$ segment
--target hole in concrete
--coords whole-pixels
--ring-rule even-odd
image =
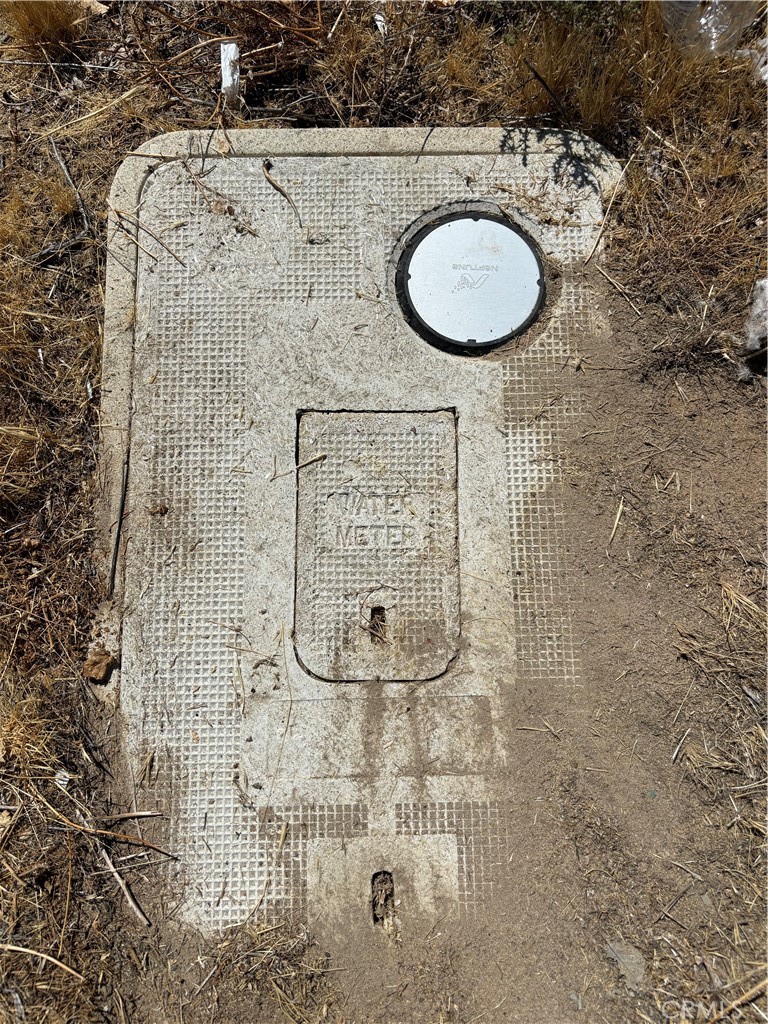
[[[388,871],[382,870],[374,873],[372,877],[371,886],[372,893],[371,897],[373,924],[380,927],[393,932],[395,923],[395,903],[393,874]]]
[[[373,606],[371,610],[369,628],[371,642],[377,644],[381,644],[386,642],[386,610],[384,606]]]

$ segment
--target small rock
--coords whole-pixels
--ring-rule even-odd
[[[635,947],[628,943],[621,940],[613,940],[606,945],[605,950],[609,958],[616,962],[622,977],[628,990],[633,993],[643,990],[645,979],[645,961],[641,952]]]

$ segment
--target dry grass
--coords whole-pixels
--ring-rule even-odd
[[[676,938],[677,948],[693,965],[700,956],[710,974],[709,985],[726,1003],[763,981],[766,972],[764,915],[751,919],[750,909],[764,908],[766,899],[765,786],[766,775],[765,688],[766,613],[764,605],[764,577],[750,596],[728,583],[722,583],[719,621],[706,636],[681,633],[680,655],[694,667],[685,720],[688,724],[675,752],[713,811],[725,815],[725,828],[730,837],[730,855],[717,866],[729,882],[730,905],[721,903],[693,935],[689,934]],[[707,981],[679,972],[669,960],[664,966],[670,980],[687,986],[687,996],[697,998]],[[762,1020],[758,1004],[742,1007],[738,1020]],[[736,922],[729,929],[725,921]]]
[[[684,741],[679,752],[690,767],[696,781],[706,789],[711,799],[727,799],[729,792],[738,796],[732,802],[735,813],[730,827],[745,832],[749,840],[765,838],[764,797],[766,749],[764,685],[767,623],[764,605],[764,591],[762,585],[751,598],[724,582],[719,628],[707,636],[682,634],[679,649],[682,656],[695,667],[694,678],[715,699],[698,735]],[[747,858],[752,865],[761,860],[756,848]]]
[[[37,2],[14,2],[10,1],[0,4],[0,14],[7,22],[14,39],[19,42],[41,48],[52,55],[57,55],[65,52],[68,46],[75,41],[84,29],[85,19],[85,5],[74,0],[37,0]]]
[[[328,985],[329,958],[312,947],[309,937],[303,928],[291,928],[279,925],[249,925],[235,929],[219,943],[204,965],[206,985],[215,984],[222,975],[234,980],[219,1003],[218,1010],[223,1019],[233,1016],[240,1006],[253,1007],[257,999],[291,1024],[306,1024],[310,1021],[337,1020],[333,996]],[[203,988],[196,998],[207,1004],[206,993]]]
[[[365,3],[114,3],[107,14],[84,22],[80,4],[2,3],[8,33],[0,46],[3,99],[3,155],[0,173],[0,467],[0,686],[0,882],[1,940],[54,958],[84,975],[84,982],[30,953],[1,953],[0,1019],[55,1023],[138,1019],[131,1009],[163,955],[119,911],[122,898],[99,856],[104,848],[119,856],[121,844],[82,825],[111,812],[109,776],[101,767],[100,746],[109,743],[109,723],[87,719],[82,663],[103,584],[90,564],[106,189],[124,153],[159,131],[193,127],[533,124],[585,129],[632,164],[612,214],[610,269],[644,310],[654,310],[663,346],[647,356],[650,374],[692,364],[712,374],[728,372],[719,353],[736,345],[753,281],[764,273],[765,102],[746,59],[724,58],[710,63],[682,57],[662,33],[654,5],[555,3],[380,4],[388,34],[381,36]],[[685,763],[713,801],[737,801],[731,864],[759,916],[763,764],[762,704],[753,705],[745,687],[762,690],[762,613],[755,598],[724,588],[722,626],[707,637],[684,637],[684,651],[718,716],[684,746]],[[218,980],[297,1021],[320,1019],[329,1002],[322,963],[309,960],[304,941],[288,931],[274,943],[264,934],[240,934],[207,955]],[[234,114],[218,102],[218,36],[234,34],[241,43],[245,107]],[[691,949],[728,948],[734,995],[746,989],[756,954],[737,934],[722,939],[715,930],[691,938]],[[686,973],[672,956],[654,967],[667,986],[695,994],[701,971]],[[55,780],[61,769],[70,775],[65,788]]]

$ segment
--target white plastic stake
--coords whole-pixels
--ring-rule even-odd
[[[222,81],[221,90],[226,106],[231,107],[237,106],[239,99],[240,69],[239,61],[240,53],[238,44],[234,42],[221,43],[221,77]]]

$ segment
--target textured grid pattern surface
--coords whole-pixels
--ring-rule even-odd
[[[368,808],[360,803],[308,806],[277,806],[260,811],[261,835],[259,846],[262,891],[257,898],[262,916],[268,919],[279,919],[288,916],[303,917],[306,913],[307,885],[307,846],[310,840],[323,839],[350,839],[368,834]]]
[[[507,811],[502,803],[490,801],[448,801],[442,802],[397,804],[395,808],[397,835],[454,835],[457,840],[459,880],[459,908],[462,915],[471,916],[485,905],[490,905],[508,862],[507,841]]]
[[[422,413],[306,413],[301,418],[299,428],[299,465],[318,459],[299,473],[296,628],[295,643],[302,662],[319,676],[330,679],[426,679],[440,674],[454,655],[459,628],[455,422],[451,412]],[[380,625],[372,616],[374,607],[382,613]]]
[[[152,228],[168,249],[145,239],[141,241],[158,266],[188,263],[189,281],[204,283],[207,292],[238,296],[238,302],[285,303],[299,307],[350,300],[374,290],[377,282],[368,269],[370,245],[383,243],[388,253],[393,242],[418,215],[443,204],[470,199],[495,202],[534,234],[545,252],[556,252],[560,262],[571,263],[584,254],[585,239],[593,238],[601,217],[601,203],[595,182],[586,175],[578,190],[540,176],[520,162],[506,161],[502,166],[484,158],[461,158],[465,173],[457,174],[455,161],[426,156],[417,163],[408,158],[357,158],[313,161],[310,175],[306,160],[288,157],[276,162],[269,174],[290,196],[293,208],[265,177],[257,161],[228,160],[200,175],[199,162],[191,161],[187,172],[175,169],[156,175],[146,191],[162,204],[161,216]],[[553,219],[551,211],[567,196],[569,215]],[[242,272],[252,277],[252,292],[242,292]]]
[[[570,611],[573,589],[577,585],[564,558],[565,534],[565,511],[561,498],[564,462],[563,444],[566,430],[579,411],[579,391],[573,378],[577,361],[573,337],[588,330],[590,322],[584,286],[577,279],[564,282],[562,300],[564,315],[554,320],[524,355],[504,362],[504,388],[507,428],[507,469],[513,561],[518,584],[518,656],[525,677],[560,687],[571,693],[581,687],[580,664],[572,633]]]
[[[254,441],[242,385],[249,372],[249,353],[277,311],[324,303],[351,308],[357,299],[381,298],[386,264],[395,240],[416,216],[443,203],[485,198],[502,204],[566,268],[588,251],[600,222],[601,202],[593,184],[558,183],[514,158],[421,158],[281,159],[270,172],[294,201],[299,216],[262,174],[260,160],[232,159],[205,168],[169,166],[153,176],[145,190],[137,301],[134,437],[129,488],[135,517],[147,510],[143,549],[130,551],[126,568],[126,642],[132,646],[123,683],[139,713],[130,723],[133,749],[157,755],[157,796],[170,812],[170,842],[184,857],[183,914],[208,929],[240,922],[256,906],[260,915],[300,910],[305,899],[305,838],[364,834],[367,824],[364,802],[307,807],[301,797],[269,818],[238,789],[238,766],[243,748],[239,649],[247,619],[244,467]],[[504,395],[510,528],[519,589],[517,629],[522,673],[555,686],[578,687],[579,672],[568,615],[568,580],[562,558],[563,522],[558,490],[562,477],[560,438],[577,409],[572,377],[574,338],[590,327],[585,286],[566,273],[557,315],[529,347],[499,364]],[[491,800],[399,805],[398,834],[455,834],[460,844],[461,908],[469,914],[492,889],[504,854],[505,817]],[[421,565],[411,627],[415,640],[433,608],[441,607],[440,629],[446,630],[449,578]],[[328,566],[320,557],[308,575],[325,600],[381,582],[354,565]],[[424,438],[408,455],[430,482],[443,464]],[[322,659],[328,663],[345,639],[336,615],[324,623]],[[360,619],[359,597],[353,597],[341,615]],[[569,214],[552,218],[560,196],[567,194]]]
[[[149,329],[164,342],[155,348],[143,333],[137,340],[138,366],[154,365],[153,386],[142,396],[148,400],[140,418],[144,441],[137,454],[143,456],[151,528],[148,544],[127,567],[128,583],[139,599],[140,643],[145,655],[140,678],[129,681],[138,688],[144,715],[142,745],[157,755],[161,796],[170,813],[176,836],[186,836],[185,870],[205,906],[218,905],[223,920],[228,920],[229,900],[220,900],[231,881],[233,835],[241,811],[232,779],[240,748],[237,702],[230,681],[234,664],[232,637],[243,616],[242,582],[245,559],[242,477],[232,471],[241,458],[243,432],[234,396],[245,369],[244,323],[235,316],[229,319],[219,345],[211,347],[212,311],[205,298],[189,286],[188,271],[174,262],[166,287],[182,289],[190,296],[181,317],[177,303],[152,301],[145,277],[139,291],[154,312]],[[195,785],[189,786],[190,750],[195,768]]]

